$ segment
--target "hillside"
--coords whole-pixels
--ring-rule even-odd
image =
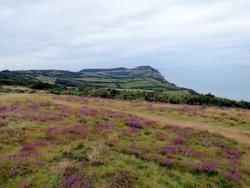
[[[0,85],[21,85],[28,86],[33,84],[39,82],[62,85],[68,87],[82,87],[105,88],[128,89],[139,89],[146,90],[163,91],[167,92],[168,91],[190,92],[192,91],[187,89],[178,87],[175,85],[166,81],[159,71],[149,66],[141,66],[135,68],[129,69],[125,68],[103,69],[85,69],[78,72],[65,71],[59,70],[39,70],[17,71],[4,71],[0,72]]]
[[[0,94],[0,187],[46,187],[50,188],[57,187],[65,188],[74,187],[94,188],[105,187],[113,188],[154,187],[250,187],[250,153],[249,149],[250,143],[249,137],[250,133],[250,111],[237,109],[164,104],[139,101],[126,101],[97,98],[60,95],[42,94]]]

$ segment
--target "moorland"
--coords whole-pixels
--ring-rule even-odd
[[[108,187],[250,187],[250,118],[249,103],[244,101],[235,101],[216,97],[211,94],[203,95],[189,89],[181,88],[162,79],[159,72],[148,67],[143,67],[144,72],[128,75],[131,70],[119,68],[111,71],[118,71],[115,77],[120,82],[122,76],[130,80],[125,82],[118,87],[106,87],[104,82],[100,83],[102,87],[86,85],[76,86],[55,83],[59,76],[52,82],[52,76],[37,75],[32,71],[22,71],[18,73],[14,71],[1,71],[0,76],[1,85],[0,94],[0,187]],[[91,72],[93,81],[88,84],[97,84],[96,79],[101,77],[112,78],[105,70],[101,69],[95,70],[89,69],[82,72]],[[134,86],[130,89],[132,81],[136,77],[143,80],[150,80],[153,87],[142,88]],[[160,82],[162,87],[152,82]],[[70,78],[71,83],[77,79]],[[126,72],[121,76],[121,70]],[[86,82],[78,81],[82,84]]]

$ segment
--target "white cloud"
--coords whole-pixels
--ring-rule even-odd
[[[188,63],[193,64],[208,63],[212,60],[216,63],[238,63],[236,57],[243,63],[249,64],[250,38],[250,14],[248,9],[250,1],[246,0],[203,0],[179,0],[173,1],[161,0],[155,1],[149,0],[125,1],[109,0],[105,1],[97,0],[42,0],[34,0],[22,1],[15,0],[7,2],[0,0],[0,68],[16,69],[17,62],[23,61],[23,68],[38,68],[53,66],[70,67],[69,62],[79,69],[90,65],[102,67],[107,66],[129,66],[133,63],[143,64],[145,59],[152,60],[152,65],[164,66],[164,62],[174,59],[173,63]]]
[[[2,20],[7,19],[15,15],[16,11],[15,13],[15,10],[9,7],[2,7],[0,10],[0,20]]]

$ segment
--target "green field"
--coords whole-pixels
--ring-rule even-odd
[[[17,71],[8,71],[8,70],[0,72],[0,85],[14,85],[31,86],[40,82],[44,83],[55,84],[62,86],[69,87],[75,87],[77,88],[82,87],[103,88],[126,89],[139,89],[164,92],[169,91],[180,91],[191,92],[191,90],[183,88],[178,87],[173,84],[166,81],[162,75],[156,70],[151,67],[147,66],[144,66],[131,69],[120,68],[114,69],[88,69],[82,70],[78,72],[74,72],[58,70],[39,70]]]

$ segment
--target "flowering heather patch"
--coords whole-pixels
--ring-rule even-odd
[[[127,128],[122,130],[122,134],[125,136],[134,136],[138,135],[139,131],[138,129],[134,128]]]
[[[57,105],[56,108],[62,113],[66,113],[70,111],[72,109],[68,106],[64,105],[60,104],[61,105]]]
[[[48,127],[47,130],[48,139],[51,141],[57,141],[59,136],[60,139],[62,135],[62,132],[63,134],[62,128],[61,128],[58,126],[54,127]]]
[[[129,172],[125,170],[121,170],[121,171],[116,172],[110,180],[110,184],[109,187],[112,188],[119,188],[124,187],[122,188],[127,188],[131,187],[136,180],[136,177],[132,174]]]
[[[186,106],[181,109],[182,111],[192,115],[199,115],[199,110],[201,110],[196,107]]]
[[[56,127],[48,127],[47,129],[48,133],[52,133],[54,131],[58,130],[60,128]]]
[[[169,167],[173,166],[176,161],[175,159],[164,159],[160,161],[160,163],[162,166],[166,166]]]
[[[40,140],[36,140],[32,143],[23,145],[22,148],[22,150],[25,150],[23,151],[28,150],[32,150],[37,148],[35,147],[45,146],[49,144],[49,142],[47,140],[43,139],[38,139]]]
[[[89,111],[89,115],[93,115],[92,116],[97,114],[97,110],[95,109],[90,109]]]
[[[240,159],[242,155],[242,152],[236,149],[234,149],[228,146],[224,146],[221,151],[222,151],[223,155],[224,153],[228,158],[236,160]]]
[[[38,155],[37,148],[39,147],[48,145],[49,142],[48,141],[43,139],[38,139],[40,140],[35,140],[34,142],[26,144],[23,145],[21,150],[19,154],[16,156],[21,157],[31,157],[36,156]]]
[[[49,144],[49,142],[47,140],[43,139],[37,139],[39,140],[35,140],[33,143],[34,146],[45,146]]]
[[[127,125],[134,128],[143,128],[142,124],[140,120],[136,119],[132,118],[134,119],[131,119],[127,122],[126,126]]]
[[[95,109],[91,109],[87,107],[82,108],[80,110],[80,114],[83,115],[89,115],[93,116],[97,115],[98,111]]]
[[[76,134],[80,136],[80,138],[86,138],[88,135],[87,129],[85,128],[81,125],[76,125],[72,126],[68,128],[66,128],[64,132],[67,134]]]
[[[28,119],[35,121],[44,121],[44,122],[49,120],[51,118],[47,116],[40,116],[34,115],[30,117],[25,117]]]
[[[20,108],[20,104],[15,104],[11,105],[11,106],[9,110],[11,111],[15,111],[19,109]]]
[[[37,151],[29,150],[25,150],[27,151],[21,151],[18,155],[18,157],[32,157],[38,155]]]
[[[136,152],[137,149],[136,144],[135,142],[131,142],[129,145],[129,150],[133,152]]]
[[[236,169],[234,169],[234,170],[230,172],[227,174],[227,178],[231,181],[240,183],[242,181],[241,177],[241,173]]]
[[[0,113],[4,113],[8,112],[8,107],[4,106],[0,106]]]
[[[159,131],[157,131],[156,133],[155,131],[155,136],[157,139],[162,141],[166,139],[167,137],[165,134]]]
[[[64,142],[68,139],[73,139],[73,140],[81,138],[82,139],[86,138],[88,136],[88,132],[87,128],[82,125],[78,124],[71,126],[62,126],[48,127],[47,129],[47,133],[50,140],[60,143],[60,142]]]
[[[110,117],[105,114],[103,116],[102,114],[100,118],[105,121],[109,121],[110,119]]]
[[[201,138],[200,141],[201,145],[206,146],[207,147],[212,146],[212,142],[210,141],[206,138]]]
[[[174,133],[178,133],[180,135],[184,135],[188,134],[188,135],[194,132],[195,132],[195,130],[191,128],[186,127],[182,128],[184,127],[180,127],[173,125],[167,125],[163,128],[169,131]]]
[[[80,98],[81,102],[86,103],[90,102],[89,101],[89,98],[85,96],[80,96]]]
[[[203,162],[195,163],[192,165],[196,171],[201,171],[206,173],[207,174],[213,174],[218,173],[218,168],[217,170],[218,164],[217,162],[212,162],[214,161],[209,162],[201,161]]]
[[[106,132],[106,131],[110,130],[114,131],[116,128],[117,127],[111,124],[105,124],[103,125],[94,125],[93,129],[98,132]]]
[[[151,159],[150,158],[147,152],[148,152],[151,150],[147,147],[149,146],[143,145],[137,146],[135,142],[130,142],[126,147],[125,145],[120,148],[122,152],[127,154],[136,156],[138,158],[143,159],[141,160],[153,160],[153,158]]]
[[[250,187],[250,173],[247,161],[249,148],[239,144],[235,141],[226,138],[218,134],[209,132],[210,122],[213,128],[218,125],[214,123],[215,117],[224,121],[233,121],[240,124],[241,120],[248,126],[250,122],[246,111],[239,111],[231,109],[224,109],[225,115],[220,114],[217,108],[198,108],[186,105],[170,105],[158,103],[137,102],[132,106],[133,101],[110,100],[95,98],[71,96],[55,96],[48,94],[41,95],[37,94],[24,95],[20,94],[17,99],[11,97],[7,100],[0,98],[0,187],[17,187],[22,184],[26,187],[57,187],[61,188],[80,187],[164,187],[172,185],[178,187],[202,187],[206,186],[225,187]],[[195,128],[186,128],[176,126],[180,121],[184,126],[187,122],[189,126],[201,126],[209,131],[201,131]],[[243,129],[237,130],[239,134],[243,136],[247,143],[247,130]],[[165,125],[164,120],[173,122],[169,125]],[[219,131],[223,130],[223,125],[219,124]],[[242,113],[239,120],[237,113]],[[25,184],[26,179],[32,182]]]
[[[40,121],[44,122],[49,121],[56,120],[60,120],[68,116],[68,112],[64,110],[58,112],[59,108],[56,108],[61,105],[56,105],[48,103],[43,103],[34,101],[30,101],[32,102],[24,103],[20,104],[16,103],[10,106],[9,110],[7,110],[11,113],[10,116],[15,117],[21,120],[25,120]],[[19,112],[14,114],[13,115],[14,112]]]
[[[180,136],[176,136],[178,137],[171,138],[170,141],[171,142],[174,144],[182,144],[186,141]]]
[[[72,174],[68,176],[62,178],[62,182],[61,183],[60,188],[92,188],[92,187],[91,183],[87,180],[86,181],[86,177],[85,173],[76,173]]]
[[[25,150],[23,151],[28,150],[33,150],[33,144],[26,144],[22,146],[22,150]]]
[[[176,154],[188,156],[199,157],[200,155],[201,154],[197,151],[193,149],[188,147],[189,146],[177,145],[167,145],[161,149],[161,151],[163,154],[172,155],[176,155]]]
[[[88,161],[84,159],[80,161],[81,165],[86,166],[84,165],[88,164]]]
[[[33,101],[31,102],[26,105],[28,109],[34,111],[38,110],[41,106],[39,102]]]
[[[243,179],[241,179],[241,174],[242,174],[238,169],[237,165],[237,161],[235,159],[231,159],[230,161],[230,165],[232,169],[230,170],[232,171],[228,172],[226,176],[227,176],[227,177],[230,181],[239,182]]]
[[[121,112],[116,111],[112,110],[106,110],[108,111],[104,111],[106,112],[108,117],[113,118],[124,118],[128,116],[129,116],[131,115],[121,113]]]
[[[116,128],[116,126],[111,124],[105,124],[101,127],[105,130],[112,129],[112,130]]]
[[[13,177],[18,174],[20,170],[18,164],[14,164],[16,165],[12,167],[9,171],[7,177]]]
[[[155,125],[156,123],[156,121],[149,120],[145,120],[143,124],[146,125]]]

